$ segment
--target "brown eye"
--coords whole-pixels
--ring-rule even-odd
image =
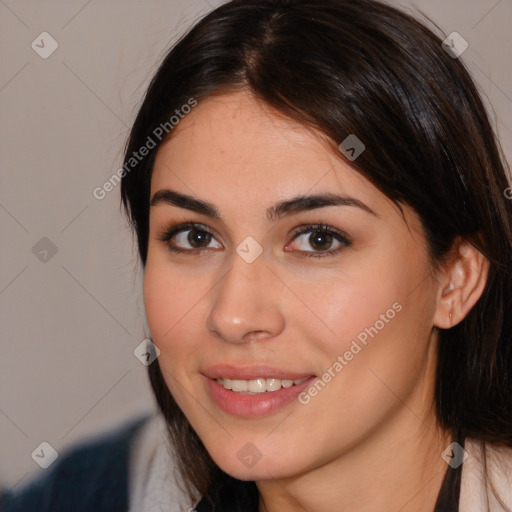
[[[333,255],[351,245],[350,241],[347,237],[337,230],[328,226],[321,224],[316,225],[311,225],[303,227],[293,238],[293,242],[298,248],[298,252],[301,252],[303,257],[321,257]],[[307,250],[311,248],[314,250]]]
[[[196,248],[204,248],[204,244],[208,245],[212,237],[211,233],[202,230],[194,229],[189,231],[187,238],[187,242],[191,245]]]
[[[208,230],[200,226],[193,223],[188,223],[170,227],[158,236],[157,239],[166,244],[169,250],[173,252],[190,253],[199,253],[205,249],[211,249],[210,245],[214,239],[213,234]],[[222,244],[217,244],[214,248],[222,248]]]
[[[321,251],[328,250],[333,242],[333,237],[331,234],[324,231],[316,231],[311,234],[309,238],[309,242],[314,249]]]

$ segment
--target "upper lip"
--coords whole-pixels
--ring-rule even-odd
[[[287,379],[296,380],[306,377],[314,376],[309,372],[297,372],[285,370],[263,365],[242,366],[242,365],[237,366],[226,364],[221,364],[208,367],[202,371],[203,375],[211,379],[225,378],[243,380],[252,380],[260,378],[271,378],[283,380]]]

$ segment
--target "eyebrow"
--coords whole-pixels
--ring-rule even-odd
[[[289,214],[312,210],[330,206],[350,206],[359,208],[378,218],[381,218],[376,212],[364,203],[356,198],[330,193],[313,195],[300,195],[277,203],[267,209],[267,218],[270,222],[274,222]],[[222,222],[222,217],[218,209],[211,203],[168,189],[161,189],[154,194],[150,202],[150,207],[154,207],[160,204],[166,204],[190,210],[218,220]]]

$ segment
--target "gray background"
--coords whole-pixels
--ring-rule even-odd
[[[1,264],[0,275],[1,346],[0,369],[0,484],[19,487],[40,470],[30,455],[42,441],[47,441],[59,452],[80,439],[102,431],[154,407],[145,368],[133,355],[133,350],[149,333],[145,326],[140,271],[131,234],[119,208],[119,186],[100,201],[93,196],[93,190],[103,184],[121,166],[123,146],[150,77],[171,43],[197,18],[223,2],[211,0],[155,0],[143,2],[132,0],[28,1],[0,0],[0,36],[1,40],[0,101],[2,171],[0,193]],[[510,34],[511,0],[423,0],[416,3],[401,2],[424,10],[447,35],[456,30],[470,45],[462,56],[484,94],[509,162],[512,149],[512,39]],[[58,48],[47,60],[40,57],[30,45],[45,30],[58,42]],[[41,261],[32,250],[46,236],[58,250]]]

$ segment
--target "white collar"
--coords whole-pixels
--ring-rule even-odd
[[[179,487],[178,480],[166,433],[166,424],[161,414],[154,414],[142,428],[131,449],[129,476],[129,512],[176,512],[191,511],[197,503],[191,503],[185,491]],[[459,508],[459,512],[512,512],[512,448],[499,448],[488,446],[486,451],[489,480],[485,481],[484,477],[481,444],[475,440],[467,438],[464,447],[469,456],[463,464]],[[492,486],[506,505],[502,507],[492,492]]]
[[[486,482],[484,473],[483,450],[480,442],[469,437],[464,444],[464,448],[468,453],[468,457],[463,464],[461,480],[461,489],[459,505],[459,512],[512,512],[512,448],[505,448],[487,445],[486,449],[488,478]],[[493,487],[499,497],[503,502],[503,507],[494,495]]]
[[[161,414],[157,413],[150,418],[138,434],[131,448],[129,471],[129,507],[128,512],[182,512],[192,510],[195,504],[191,504],[186,492],[179,487],[178,480],[166,433],[167,429],[165,421]]]

